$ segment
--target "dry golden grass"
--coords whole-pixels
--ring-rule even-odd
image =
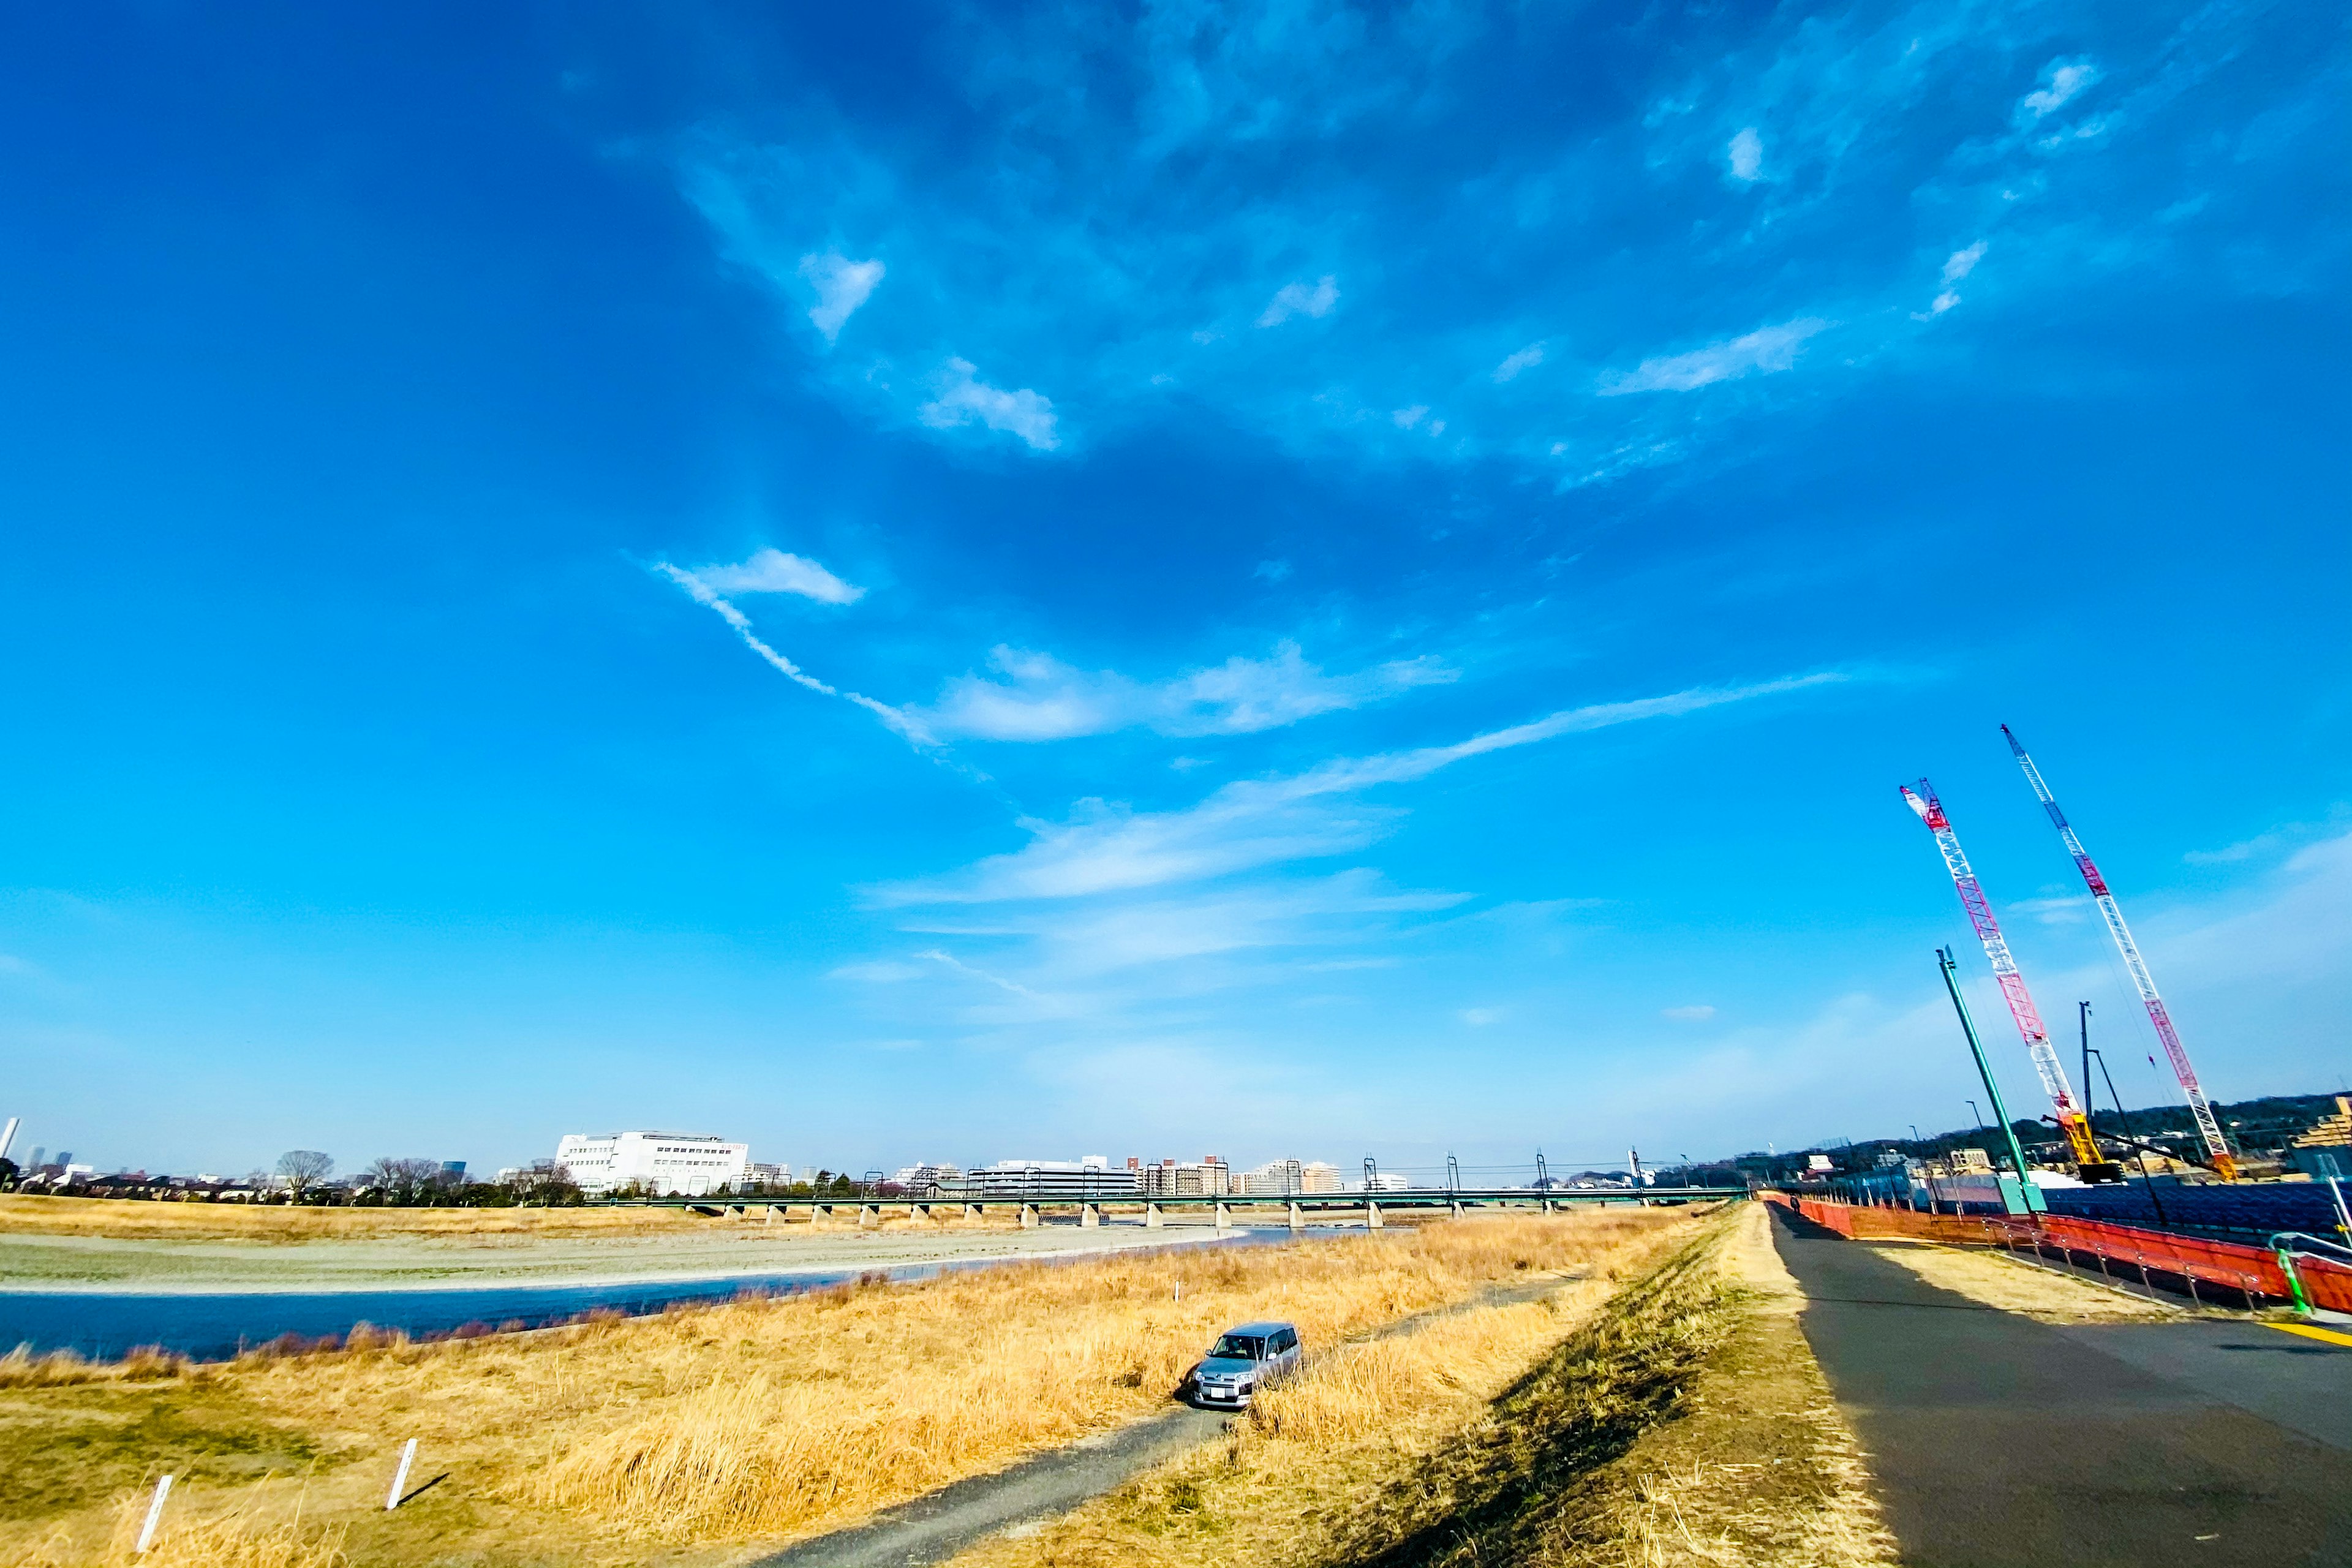
[[[1690,1391],[1680,1418],[1646,1433],[1625,1456],[1593,1479],[1574,1528],[1555,1530],[1546,1568],[1892,1568],[1895,1546],[1882,1524],[1858,1442],[1840,1414],[1796,1321],[1801,1294],[1769,1241],[1767,1216],[1759,1204],[1730,1239],[1724,1260],[1744,1289],[1739,1320]]]
[[[1202,1568],[1237,1563],[1291,1568],[1512,1563],[1545,1568],[1876,1568],[1892,1562],[1857,1451],[1794,1324],[1794,1289],[1770,1249],[1760,1208],[1744,1208],[1693,1242],[1685,1227],[1660,1239],[1686,1243],[1649,1277],[1611,1301],[1598,1289],[1570,1287],[1545,1302],[1476,1310],[1320,1359],[1297,1379],[1259,1399],[1248,1426],[1023,1540],[1000,1539],[957,1558],[956,1568]]]
[[[1426,1524],[1451,1520],[1464,1485],[1498,1473],[1488,1453],[1466,1468],[1456,1462],[1466,1436],[1482,1430],[1497,1404],[1524,1387],[1535,1370],[1593,1331],[1612,1288],[1599,1280],[1564,1285],[1542,1300],[1444,1314],[1403,1333],[1316,1356],[1298,1376],[1260,1396],[1223,1443],[1212,1444],[1022,1540],[999,1539],[956,1558],[957,1568],[1123,1568],[1139,1562],[1181,1568],[1244,1563],[1313,1568],[1377,1556]],[[1610,1275],[1642,1278],[1706,1223],[1686,1214],[1654,1212],[1646,1227],[1614,1249]]]
[[[0,1357],[0,1389],[55,1387],[104,1381],[134,1382],[179,1377],[191,1368],[186,1358],[148,1347],[138,1348],[118,1363],[90,1363],[70,1351],[58,1351],[35,1357],[21,1344]]]
[[[299,1494],[289,1508],[259,1486],[207,1511],[175,1495],[146,1553],[134,1549],[150,1504],[152,1489],[127,1493],[113,1500],[111,1529],[94,1556],[89,1546],[60,1531],[19,1560],[23,1568],[345,1568],[347,1527],[305,1525]]]
[[[1342,1348],[1317,1360],[1309,1371],[1256,1398],[1248,1415],[1251,1431],[1265,1439],[1316,1449],[1351,1444],[1377,1436],[1383,1438],[1490,1397],[1525,1370],[1534,1354],[1558,1341],[1578,1312],[1607,1296],[1607,1285],[1565,1286],[1553,1298],[1483,1309],[1438,1320],[1412,1332]]]
[[[1109,1428],[1161,1405],[1213,1333],[1237,1320],[1271,1314],[1297,1321],[1318,1347],[1417,1311],[1466,1300],[1489,1283],[1608,1265],[1675,1223],[1677,1211],[1616,1209],[1559,1216],[1478,1217],[1385,1235],[992,1268],[903,1288],[879,1285],[457,1343],[415,1346],[388,1336],[341,1352],[243,1361],[140,1394],[231,1412],[247,1429],[284,1433],[321,1465],[314,1517],[351,1527],[350,1552],[370,1564],[467,1557],[598,1564],[815,1532],[1034,1451]],[[108,1386],[28,1390],[0,1413],[11,1440],[41,1441],[37,1422],[103,1410]],[[420,1438],[419,1475],[446,1473],[446,1482],[392,1516],[364,1500],[400,1439]],[[94,1495],[75,1510],[74,1540],[96,1542],[103,1500]],[[0,1562],[26,1535],[0,1521]]]
[[[824,1310],[781,1356],[744,1345],[730,1358],[745,1371],[733,1377],[696,1353],[669,1374],[681,1397],[575,1444],[534,1475],[526,1494],[545,1506],[581,1510],[668,1538],[799,1532],[828,1518],[858,1513],[1121,1421],[1165,1401],[1211,1336],[1235,1319],[1275,1314],[1298,1323],[1308,1344],[1326,1344],[1397,1317],[1461,1300],[1486,1281],[1593,1262],[1652,1226],[1622,1213],[1559,1219],[1487,1218],[1399,1236],[1004,1271],[954,1283],[914,1304],[870,1291]]]
[[[1985,1305],[2056,1323],[2163,1321],[2179,1319],[2188,1309],[2127,1293],[2123,1281],[2111,1288],[2015,1258],[1999,1249],[1950,1247],[1929,1244],[1876,1244],[1878,1254],[1919,1276],[1927,1283],[1967,1297]]]

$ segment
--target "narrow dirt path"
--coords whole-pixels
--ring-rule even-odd
[[[864,1524],[803,1541],[744,1566],[752,1568],[914,1568],[942,1563],[985,1538],[1057,1517],[1185,1450],[1219,1436],[1233,1415],[1179,1405],[1107,1433],[1044,1453],[995,1474],[971,1478],[889,1510]],[[1580,1273],[1549,1273],[1538,1281],[1488,1289],[1471,1300],[1399,1320],[1351,1342],[1391,1337],[1460,1312],[1534,1300],[1584,1276]]]

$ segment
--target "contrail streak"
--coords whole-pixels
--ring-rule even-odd
[[[654,563],[654,570],[667,577],[698,602],[712,609],[752,651],[782,675],[813,691],[848,701],[871,712],[892,731],[919,747],[930,747],[937,743],[925,729],[901,710],[855,691],[841,689],[811,675],[758,637],[748,619],[738,608],[691,574],[664,562]]]

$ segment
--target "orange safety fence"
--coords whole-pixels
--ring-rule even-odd
[[[1764,1196],[1847,1238],[1903,1237],[1951,1243],[2054,1248],[2189,1281],[2214,1285],[2242,1296],[2289,1300],[2294,1295],[2275,1254],[2267,1248],[2055,1215],[1960,1217],[1924,1214],[1902,1208],[1860,1205],[1767,1191]],[[2305,1299],[2314,1307],[2352,1313],[2352,1268],[2305,1256],[2294,1260]]]

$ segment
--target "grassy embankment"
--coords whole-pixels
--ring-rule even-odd
[[[1745,1206],[1718,1219],[1615,1297],[1570,1287],[1546,1300],[1472,1311],[1319,1359],[1294,1382],[1264,1396],[1227,1436],[1024,1539],[996,1541],[957,1559],[957,1568],[1110,1568],[1145,1562],[1171,1568],[1244,1563],[1283,1568],[1464,1568],[1498,1563],[1573,1568],[1854,1568],[1890,1562],[1856,1451],[1795,1324],[1795,1291],[1770,1249],[1759,1208]]]
[[[748,1544],[807,1534],[1160,1407],[1207,1338],[1232,1321],[1267,1314],[1297,1320],[1312,1344],[1326,1344],[1412,1313],[1471,1299],[1488,1283],[1610,1267],[1690,1224],[1675,1211],[1620,1209],[1553,1217],[1476,1218],[1384,1236],[990,1269],[904,1288],[872,1287],[436,1346],[389,1341],[338,1352],[189,1369],[159,1364],[95,1377],[38,1362],[0,1364],[0,1561],[50,1565],[122,1563],[148,1480],[164,1468],[182,1476],[152,1568],[321,1568],[329,1563],[530,1564],[734,1561]],[[398,1443],[421,1438],[415,1501],[388,1515],[380,1503]]]

